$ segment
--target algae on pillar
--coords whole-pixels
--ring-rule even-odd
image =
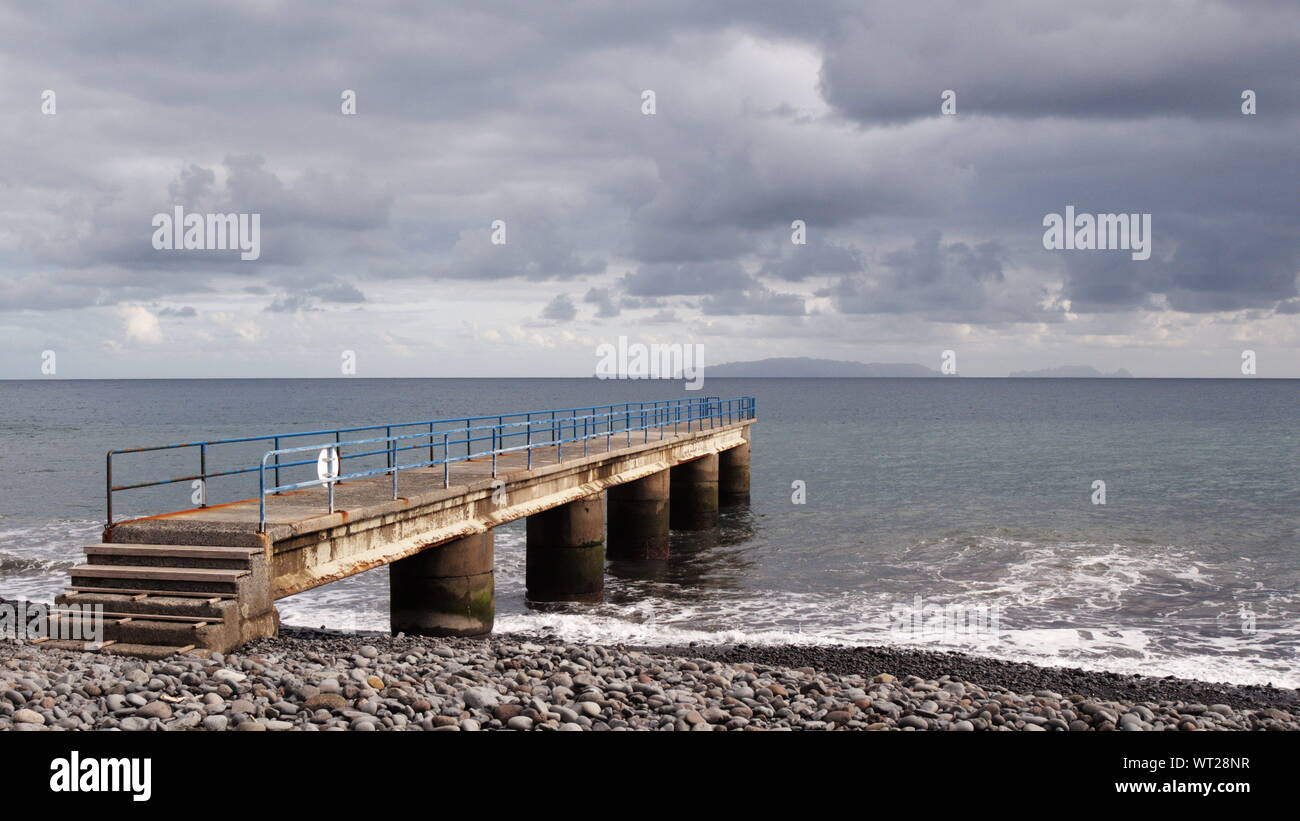
[[[709,454],[671,468],[670,516],[671,528],[681,530],[707,530],[717,527],[719,518],[718,454]]]
[[[529,600],[540,602],[600,602],[603,598],[605,559],[605,507],[603,494],[599,493],[528,516],[526,524],[526,595]]]
[[[719,453],[719,503],[723,506],[747,505],[750,500],[750,445],[746,431],[746,441],[742,444]]]
[[[427,548],[420,552],[390,564],[390,604],[392,632],[431,636],[476,636],[491,633],[494,621],[493,531],[486,531]]]
[[[669,555],[669,501],[670,479],[668,470],[663,470],[640,479],[611,487],[608,491],[608,554],[611,559],[666,559]]]

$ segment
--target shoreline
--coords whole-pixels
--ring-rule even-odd
[[[0,639],[0,730],[429,730],[955,730],[959,731],[1300,730],[1300,692],[1273,687],[1148,678],[1065,668],[1048,668],[952,653],[880,647],[706,645],[661,647],[561,643],[546,637],[502,633],[479,639],[444,639],[284,628],[278,638],[257,640],[229,655],[190,654],[154,660],[46,649],[24,642]]]
[[[689,653],[706,659],[732,663],[744,662],[787,667],[812,667],[820,672],[851,674],[870,669],[886,670],[894,666],[908,674],[931,679],[945,675],[996,684],[1014,691],[1051,690],[1113,700],[1148,701],[1184,701],[1225,704],[1246,709],[1274,708],[1295,712],[1300,711],[1300,688],[1291,689],[1270,684],[1241,684],[1182,678],[1173,675],[1150,676],[1084,668],[1051,666],[974,655],[959,651],[939,651],[888,646],[703,644],[690,646],[671,646],[648,648],[667,653]]]

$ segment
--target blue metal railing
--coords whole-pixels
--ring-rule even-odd
[[[443,465],[444,487],[450,484],[450,465],[456,462],[491,457],[494,477],[498,455],[523,451],[530,469],[534,449],[554,447],[561,462],[564,445],[582,441],[585,456],[593,439],[605,438],[609,448],[618,434],[630,445],[632,433],[640,433],[647,442],[650,430],[689,430],[755,418],[755,398],[696,397],[681,399],[594,406],[296,432],[112,450],[106,456],[106,523],[112,526],[114,494],[122,491],[187,482],[200,484],[200,508],[207,506],[207,484],[210,479],[258,473],[260,527],[264,526],[266,496],[325,484],[332,512],[333,486],[342,481],[391,474],[394,499],[400,471]],[[114,486],[114,456],[181,449],[198,449],[200,473]],[[316,463],[316,459],[294,460],[292,455],[321,450],[338,454],[339,461],[383,456],[385,466],[303,482],[281,483],[281,471]],[[256,466],[208,471],[209,452],[217,447],[269,441],[272,445]],[[307,446],[282,447],[282,441],[323,436],[334,440]],[[402,465],[399,453],[425,449],[429,458]],[[382,431],[385,435],[344,440],[343,435]],[[267,473],[272,474],[272,483],[267,485]],[[360,446],[357,452],[343,451]],[[280,459],[289,454],[291,462]]]

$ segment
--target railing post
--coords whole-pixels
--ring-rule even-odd
[[[207,508],[206,465],[206,452],[207,446],[205,442],[200,445],[200,479],[202,495],[202,501],[199,508]]]
[[[429,422],[429,461],[431,464],[435,461],[434,450],[434,422]]]
[[[112,453],[110,450],[106,455],[106,529],[112,526],[113,520],[112,489]]]
[[[280,470],[280,456],[279,452],[280,446],[280,439],[278,436],[273,438],[273,449],[275,451],[275,469],[274,474],[275,480],[275,484],[277,488],[281,485]],[[278,489],[275,495],[280,495]],[[336,431],[336,443],[338,435]]]
[[[265,533],[266,510],[265,507],[266,500],[265,487],[265,473],[266,461],[265,454],[259,464],[259,520],[258,533]]]
[[[444,473],[444,488],[449,488],[449,445],[448,432],[443,432],[443,449],[444,455],[443,459]]]
[[[472,438],[471,433],[471,423],[467,418],[466,423],[466,456],[468,457],[472,455],[471,446],[472,448],[471,441]]]
[[[389,461],[392,480],[391,482],[392,500],[398,500],[398,471],[396,463],[397,456],[396,451],[396,441],[390,438]]]

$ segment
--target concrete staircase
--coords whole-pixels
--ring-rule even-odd
[[[72,568],[70,585],[55,599],[48,647],[158,658],[177,653],[201,650],[225,653],[254,638],[276,635],[279,619],[269,595],[270,586],[265,556],[260,548],[208,546],[135,544],[96,544],[85,547],[87,562]],[[92,620],[97,608],[102,608],[102,644],[69,636],[94,636]]]

